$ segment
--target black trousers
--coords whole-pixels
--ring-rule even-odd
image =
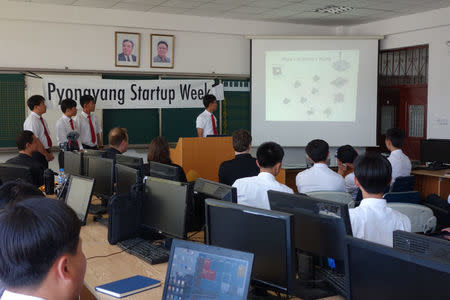
[[[87,146],[89,145],[82,144],[83,148],[86,149],[95,150],[99,150],[98,147],[99,146]]]
[[[48,169],[48,167],[49,165],[47,160],[44,155],[37,151],[32,153],[32,158],[34,159],[43,165],[44,169]],[[47,149],[48,153],[49,152],[51,151]]]

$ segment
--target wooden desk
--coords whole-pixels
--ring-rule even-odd
[[[430,194],[435,194],[439,195],[442,199],[447,200],[450,193],[450,176],[445,176],[446,172],[450,172],[450,168],[445,170],[434,171],[426,170],[414,170],[410,173],[416,176],[415,190],[419,191],[422,199],[426,198]]]

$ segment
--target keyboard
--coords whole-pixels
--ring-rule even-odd
[[[341,295],[346,296],[346,288],[345,275],[341,274],[325,268],[320,268],[316,270],[318,277],[322,278],[327,282]]]
[[[125,240],[118,243],[119,247],[129,253],[145,261],[150,264],[158,264],[168,262],[170,251],[160,245],[153,244],[153,241],[143,239],[138,237],[136,238]]]
[[[431,165],[427,166],[418,166],[411,168],[414,170],[424,170],[435,171],[447,169],[450,169],[450,166],[446,165]]]

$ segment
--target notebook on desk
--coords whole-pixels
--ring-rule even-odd
[[[147,290],[156,287],[160,286],[161,282],[157,280],[139,275],[135,276],[116,281],[106,284],[95,287],[95,290],[112,296],[117,298],[121,298]]]

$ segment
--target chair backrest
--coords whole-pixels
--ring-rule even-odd
[[[435,230],[437,221],[435,216],[433,215],[433,211],[429,208],[423,205],[414,204],[406,203],[388,203],[387,206],[406,215],[410,219],[411,223],[411,232],[421,232],[425,233]]]
[[[18,178],[22,179],[32,184],[33,184],[33,180],[30,167],[26,166],[12,164],[6,163],[0,163],[0,179],[3,183],[8,181],[15,180]]]
[[[353,207],[354,206],[354,202],[352,198],[351,194],[347,193],[348,192],[327,191],[317,191],[313,192],[305,193],[309,196],[316,198],[330,201],[339,203],[343,203],[349,205],[349,207]]]
[[[411,191],[407,192],[390,192],[383,195],[383,198],[386,199],[386,202],[390,203],[394,202],[399,203],[404,203],[419,204],[420,202],[420,193],[417,191]]]
[[[402,192],[413,191],[414,189],[415,182],[415,178],[414,174],[409,176],[403,176],[397,177],[391,187],[390,192]]]

